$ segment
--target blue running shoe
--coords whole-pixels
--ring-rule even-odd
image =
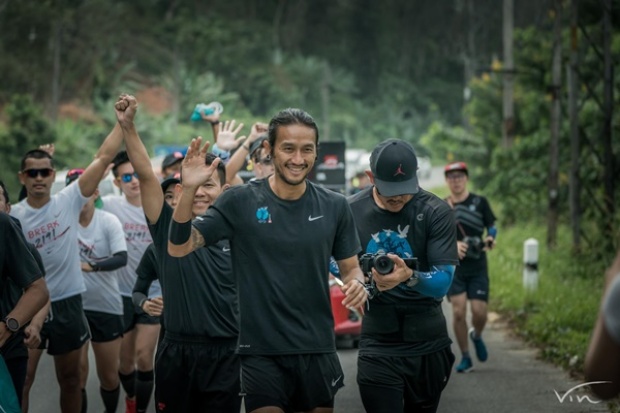
[[[476,355],[479,361],[484,362],[487,360],[488,356],[486,346],[484,342],[481,337],[475,339],[475,330],[472,326],[469,331],[469,335],[473,343],[474,343]]]
[[[472,361],[470,357],[463,357],[460,363],[456,368],[456,372],[459,373],[465,373],[469,372],[473,370],[473,365]]]

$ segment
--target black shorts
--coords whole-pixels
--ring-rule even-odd
[[[124,329],[123,322],[123,315],[112,314],[101,312],[84,310],[87,319],[91,334],[91,341],[96,343],[109,342],[123,336]]]
[[[456,273],[454,277],[450,288],[447,295],[449,296],[456,295],[466,292],[468,300],[474,299],[481,300],[488,303],[489,293],[489,280],[488,273],[484,272],[483,273],[473,274],[462,274]]]
[[[241,407],[240,384],[240,368],[239,357],[236,353],[237,339],[208,340],[202,337],[180,336],[167,332],[158,348],[155,364],[155,402],[159,412],[209,412],[220,413],[239,412]]]
[[[160,323],[160,317],[151,316],[144,312],[139,308],[133,304],[132,298],[123,296],[122,298],[123,302],[123,316],[124,334],[134,329],[136,324],[142,324],[151,325]]]
[[[359,355],[357,364],[358,368],[357,379],[363,403],[367,411],[378,412],[411,411],[435,411],[437,407],[441,393],[447,384],[455,358],[449,346],[439,351],[421,356],[403,356]],[[403,400],[406,404],[403,411]]]
[[[39,349],[47,349],[49,355],[63,355],[80,348],[89,340],[90,334],[87,320],[83,310],[81,293],[80,294],[58,301],[52,302],[49,313],[40,332],[41,342]]]
[[[245,409],[249,412],[265,406],[278,406],[286,412],[308,411],[318,407],[333,407],[335,394],[343,386],[344,376],[337,353],[265,356],[251,355],[241,355],[241,384],[245,405]]]

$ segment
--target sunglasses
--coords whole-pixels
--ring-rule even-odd
[[[127,183],[131,182],[134,177],[137,179],[138,179],[138,175],[135,171],[134,173],[128,173],[122,174],[120,178],[121,178],[122,182]]]
[[[39,175],[44,178],[46,178],[50,176],[54,171],[53,169],[49,168],[42,168],[40,169],[30,169],[22,171],[22,173],[26,174],[27,176],[31,178],[35,178]]]

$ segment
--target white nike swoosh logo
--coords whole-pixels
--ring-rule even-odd
[[[335,379],[331,381],[331,385],[332,387],[336,386],[336,385],[340,379],[341,379],[342,375],[340,376]]]
[[[313,221],[323,218],[322,214],[321,216],[312,217],[311,215],[310,215],[309,214],[308,221]]]
[[[225,247],[221,249],[223,250],[221,251],[225,252],[229,252],[230,250],[230,248],[228,248]]]
[[[199,221],[203,221],[204,220],[201,216],[197,216],[195,219]]]
[[[84,335],[80,337],[80,341],[81,341],[85,340],[88,336],[88,333],[84,334]]]

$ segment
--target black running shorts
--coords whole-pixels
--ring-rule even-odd
[[[80,348],[89,340],[90,334],[86,317],[84,313],[82,302],[82,296],[80,294],[58,301],[52,302],[49,313],[47,317],[40,333],[41,339],[41,343],[38,349],[47,349],[49,355],[63,355]]]
[[[210,340],[202,337],[188,336],[180,336],[166,331],[164,338],[158,348],[155,366],[155,398],[156,408],[159,413],[196,412],[205,412],[222,413],[239,412],[241,406],[240,385],[240,370],[239,357],[236,353],[237,338],[228,339]]]
[[[109,342],[123,336],[124,329],[123,322],[123,316],[115,314],[111,314],[102,312],[85,310],[85,314],[87,319],[91,334],[91,341],[97,343]]]
[[[343,387],[344,376],[337,353],[266,356],[248,355],[241,355],[241,382],[246,411],[250,412],[261,407],[276,406],[287,412],[308,411],[318,407],[333,407],[335,395],[339,388]]]
[[[357,379],[363,404],[367,412],[380,413],[390,413],[396,411],[435,412],[442,392],[448,382],[455,358],[449,346],[439,351],[421,356],[406,356],[402,357],[375,355],[359,355],[358,360],[358,370]]]

